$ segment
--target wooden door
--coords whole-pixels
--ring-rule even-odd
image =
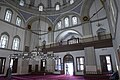
[[[32,72],[32,65],[29,65],[28,72]]]
[[[35,72],[38,72],[38,65],[35,65]]]

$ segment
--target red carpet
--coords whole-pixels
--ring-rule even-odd
[[[21,76],[12,76],[12,80],[109,80],[109,76],[103,75],[94,75],[80,76],[72,76],[66,75],[68,76],[64,75],[44,75],[46,76],[40,75],[23,75],[25,76],[19,75]],[[5,77],[0,77],[0,80],[7,80],[3,78]]]

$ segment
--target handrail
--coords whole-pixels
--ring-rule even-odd
[[[92,42],[102,40],[109,39],[113,38],[111,36],[111,34],[106,34],[102,35],[96,36],[84,38],[76,38],[76,40],[79,40],[74,43],[71,44],[85,43],[88,42]],[[70,40],[66,41],[54,43],[47,45],[46,44],[46,48],[49,48],[63,45],[72,45],[68,43],[70,42],[67,42]],[[41,46],[40,46],[38,47],[43,47]],[[71,38],[71,40],[72,40],[72,39]],[[75,40],[75,39],[74,38],[74,40]]]

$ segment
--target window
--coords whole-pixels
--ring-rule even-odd
[[[60,10],[60,5],[58,4],[56,4],[55,8],[56,10]]]
[[[16,25],[19,26],[20,26],[22,21],[20,17],[17,17],[16,21]]]
[[[61,29],[62,25],[62,22],[60,20],[57,24],[57,29]]]
[[[17,71],[18,59],[12,58],[11,57],[10,64],[10,68],[12,69],[12,73],[17,73]]]
[[[77,17],[73,16],[75,17],[72,17],[72,24],[75,25],[78,23]]]
[[[77,71],[83,71],[84,69],[84,57],[78,57],[76,58],[77,66]]]
[[[17,50],[19,49],[20,43],[20,39],[16,37],[13,39],[13,42],[12,49]]]
[[[0,57],[0,74],[4,74],[5,64],[6,58],[4,57]]]
[[[43,61],[43,67],[47,66],[46,65],[46,61],[45,60],[41,60]]]
[[[73,4],[74,2],[74,0],[70,0],[70,4]]]
[[[20,6],[24,6],[25,2],[24,0],[20,0],[19,4]]]
[[[39,11],[43,11],[44,7],[42,3],[40,3],[38,9],[39,7]]]
[[[111,61],[110,60],[110,56],[106,56],[107,67],[108,71],[112,71]]]
[[[1,36],[0,45],[0,47],[3,48],[7,48],[8,44],[8,35],[4,34]]]
[[[68,44],[74,44],[79,43],[79,38],[72,38],[68,40]]]
[[[61,58],[57,59],[55,59],[55,70],[57,71],[61,70]]]
[[[10,22],[12,18],[12,11],[8,9],[6,11],[5,17],[5,21],[6,21]]]
[[[68,27],[69,25],[69,18],[67,16],[64,20],[65,24],[65,27]]]

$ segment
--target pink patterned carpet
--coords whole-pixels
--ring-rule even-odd
[[[105,75],[94,75],[80,76],[76,76],[62,75],[44,75],[46,76],[42,75],[22,75],[24,76],[21,75],[19,76],[12,76],[12,80],[109,80],[109,76]],[[3,78],[5,77],[0,77],[0,80],[7,80]]]

